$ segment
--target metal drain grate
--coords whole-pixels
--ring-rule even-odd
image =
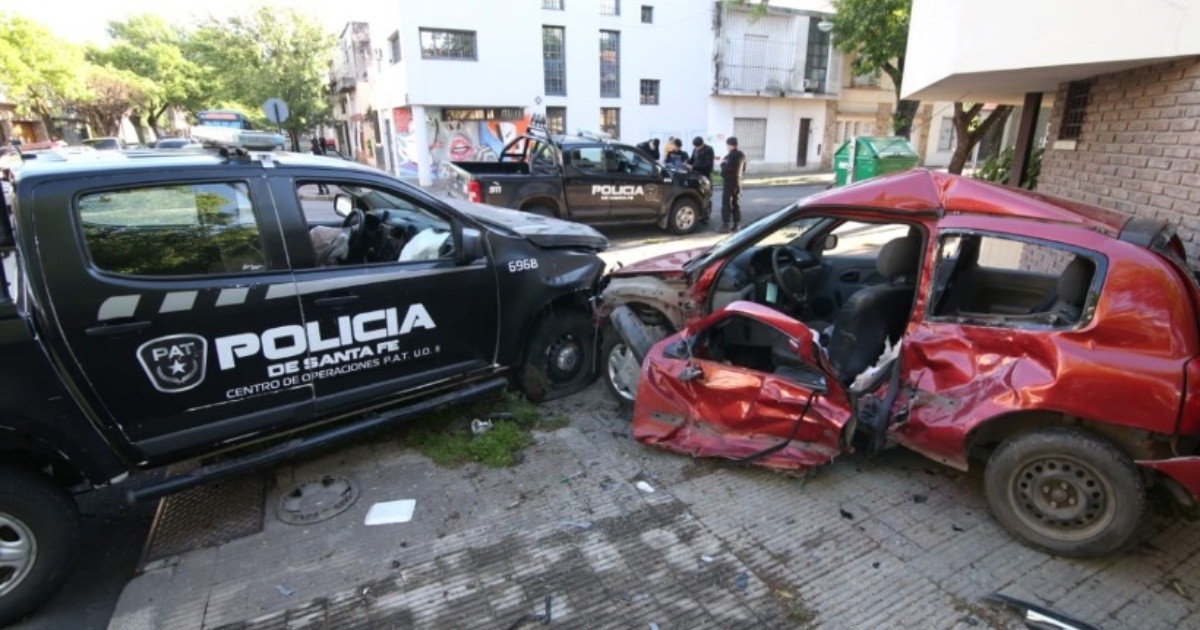
[[[282,494],[277,505],[276,514],[282,522],[294,525],[305,525],[326,520],[343,512],[355,503],[360,490],[349,478],[339,475],[325,475],[319,478],[303,482]]]
[[[263,474],[249,474],[190,489],[163,499],[160,503],[143,556],[142,564],[201,548],[219,545],[235,539],[260,532],[263,528],[266,479]]]

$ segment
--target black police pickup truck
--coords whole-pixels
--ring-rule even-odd
[[[555,136],[531,130],[530,134],[519,137],[506,145],[497,162],[447,162],[444,167],[450,182],[450,195],[475,201],[588,223],[654,220],[662,228],[677,234],[689,233],[708,221],[712,208],[712,186],[707,177],[684,170],[663,168],[635,147],[608,142],[605,138]]]
[[[151,499],[502,388],[512,376],[531,398],[543,399],[583,388],[595,373],[595,333],[589,308],[604,266],[596,254],[607,241],[590,227],[514,211],[434,198],[381,172],[344,161],[299,154],[197,153],[155,156],[114,153],[84,161],[45,156],[26,165],[16,180],[11,232],[0,230],[11,282],[0,301],[0,626],[30,611],[64,580],[75,558],[80,526],[72,494],[108,484],[123,484],[130,501]],[[190,474],[165,478],[133,473],[200,456],[206,464]]]

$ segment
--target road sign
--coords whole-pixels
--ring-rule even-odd
[[[263,103],[262,108],[267,118],[272,122],[279,124],[287,120],[289,113],[286,103],[277,98],[269,98]]]

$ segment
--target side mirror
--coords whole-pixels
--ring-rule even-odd
[[[463,264],[468,264],[477,260],[485,255],[485,249],[482,234],[478,230],[471,228],[462,228],[460,240],[461,244],[461,252],[459,258],[459,262]]]
[[[839,237],[834,234],[827,234],[824,238],[822,245],[822,250],[827,251],[834,249],[838,246],[839,242]]]
[[[346,217],[353,211],[353,204],[349,195],[343,194],[337,194],[334,198],[334,212],[340,216]]]

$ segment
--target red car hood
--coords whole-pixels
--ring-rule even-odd
[[[609,273],[614,277],[647,275],[670,276],[675,277],[682,276],[684,263],[701,254],[710,248],[706,246],[693,248],[648,258],[622,267]]]

